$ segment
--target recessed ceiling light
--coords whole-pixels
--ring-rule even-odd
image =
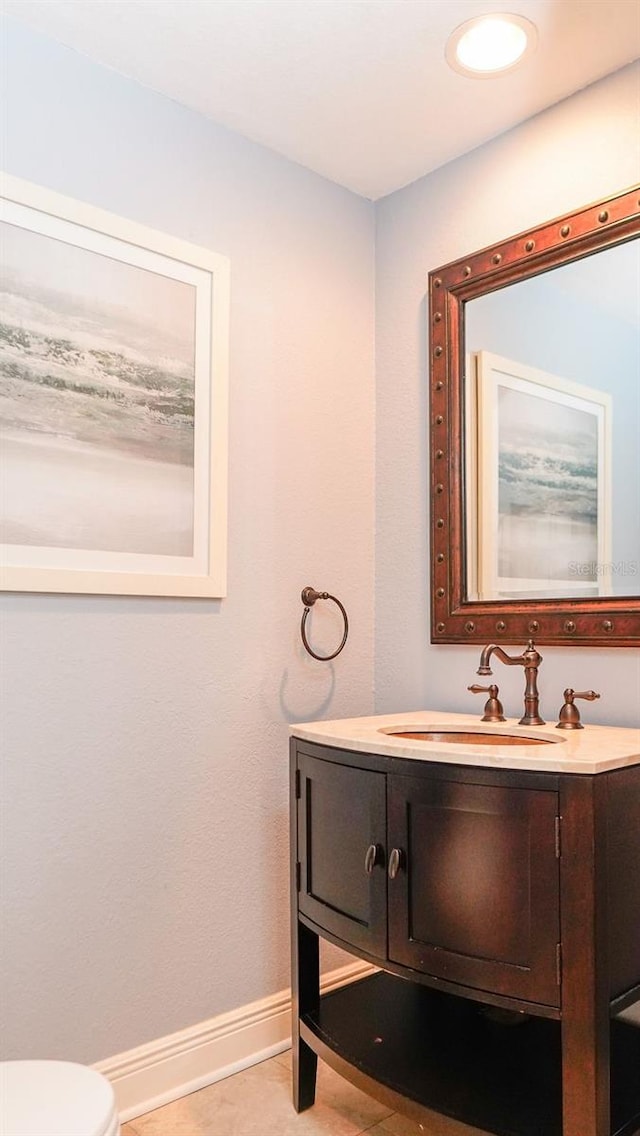
[[[465,22],[454,31],[448,40],[445,53],[449,65],[460,73],[477,78],[488,78],[507,72],[519,64],[527,53],[534,49],[537,39],[537,32],[534,24],[523,16],[503,13],[476,17]]]

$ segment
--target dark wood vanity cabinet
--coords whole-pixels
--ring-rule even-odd
[[[292,739],[292,874],[294,1037],[294,1097],[299,1110],[313,1103],[317,1055],[392,1107],[426,1121],[438,1117],[438,1133],[490,1132],[502,1136],[633,1136],[640,1132],[640,1029],[615,1016],[640,997],[640,766],[594,776],[559,775],[425,762],[345,751]],[[319,998],[318,935],[383,968],[380,973]]]
[[[558,1006],[559,882],[557,837],[558,793],[529,787],[536,777],[525,775],[518,787],[506,787],[484,773],[484,783],[452,779],[451,772],[428,777],[390,775],[347,766],[301,753],[298,759],[300,794],[297,803],[300,875],[299,910],[334,936],[377,957],[469,987]]]

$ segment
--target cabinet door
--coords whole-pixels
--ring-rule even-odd
[[[410,777],[389,777],[389,857],[394,847],[399,850],[399,872],[389,883],[389,958],[418,970],[471,987],[551,1005],[559,1005],[557,950],[559,938],[559,876],[555,837],[558,800],[555,792]]]
[[[386,956],[386,889],[385,856],[386,826],[385,775],[332,763],[300,754],[298,760],[300,779],[300,796],[298,802],[298,859],[300,863],[299,909],[317,924],[347,942],[376,956]]]

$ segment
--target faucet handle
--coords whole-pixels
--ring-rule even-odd
[[[600,698],[600,694],[592,690],[577,692],[570,688],[564,690],[564,697],[565,701],[559,713],[559,720],[556,728],[567,729],[580,729],[584,728],[580,720],[580,714],[578,709],[574,704],[574,699],[578,698],[593,701]]]
[[[481,693],[488,693],[489,697],[484,708],[484,714],[480,721],[487,722],[502,722],[506,720],[504,713],[503,707],[498,698],[499,689],[497,685],[493,684],[489,686],[482,686],[478,684],[472,684],[467,689],[474,694]]]

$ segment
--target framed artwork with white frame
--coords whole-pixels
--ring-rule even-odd
[[[468,508],[473,517],[469,577],[470,592],[481,600],[596,596],[611,591],[611,456],[612,400],[609,394],[481,350],[471,359],[472,382],[469,386],[471,401],[475,403],[476,432],[469,442],[467,460]]]
[[[2,590],[11,591],[222,597],[226,592],[229,261],[226,257],[5,174],[1,180],[0,246],[3,276],[0,321],[0,554]]]

